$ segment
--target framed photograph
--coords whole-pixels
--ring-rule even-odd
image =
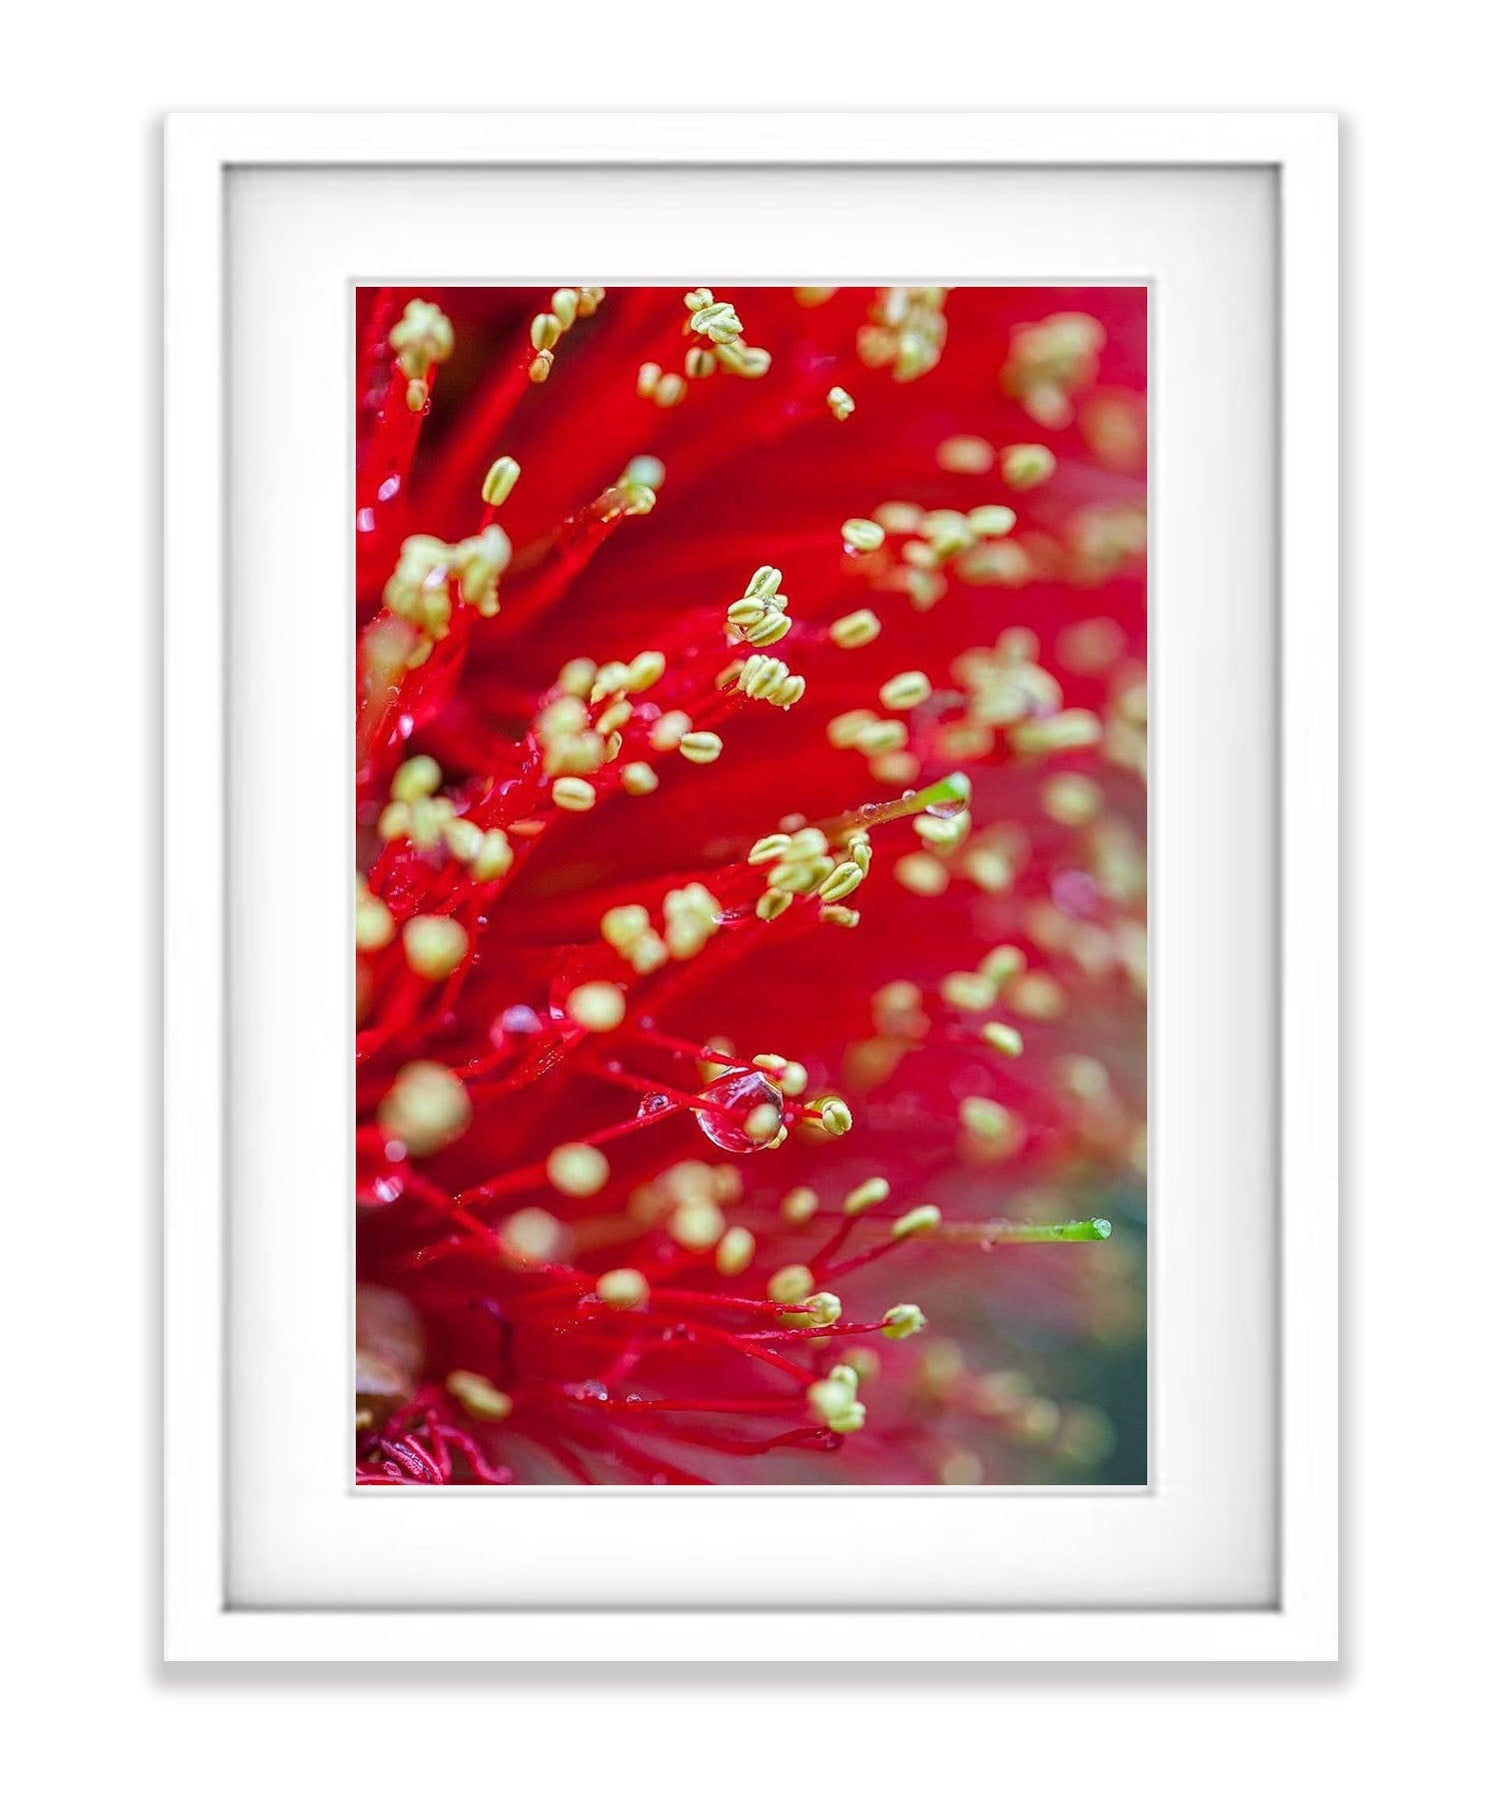
[[[566,1661],[733,1661],[1328,1660],[1337,1657],[1337,191],[1335,121],[1322,115],[175,115],[166,169],[166,1656],[179,1660]]]

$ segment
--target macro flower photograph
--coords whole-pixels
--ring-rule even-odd
[[[1145,1483],[1147,1266],[1147,291],[1143,288],[733,286],[707,272],[697,287],[360,286],[354,293],[355,1166],[354,1477],[360,1485],[1120,1486]]]

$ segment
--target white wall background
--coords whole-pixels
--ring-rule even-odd
[[[7,31],[0,340],[5,367],[0,493],[6,524],[5,743],[12,760],[0,876],[6,918],[3,1230],[6,1446],[9,1763],[35,1753],[23,1791],[68,1794],[128,1778],[163,1794],[320,1793],[354,1787],[726,1795],[790,1787],[1237,1795],[1371,1780],[1467,1791],[1482,1764],[1493,1602],[1493,1398],[1486,1381],[1495,1262],[1493,781],[1495,383],[1492,63],[1477,43],[1477,9],[1439,0],[1391,22],[1328,0],[1269,0],[1239,11],[1175,2],[879,11],[774,0],[736,10],[572,2],[547,8],[262,2],[247,10],[166,5],[25,12]],[[1345,119],[1349,1012],[1346,1664],[1336,1671],[809,1672],[748,1679],[705,1672],[161,1672],[155,1643],[155,870],[157,241],[160,111],[181,106],[675,105],[1339,108]]]

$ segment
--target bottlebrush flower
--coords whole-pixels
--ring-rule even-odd
[[[361,290],[357,374],[357,1474],[363,1482],[966,1482],[1089,1478],[1111,1449],[1101,1376],[1139,1336],[1142,1307],[1145,686],[1144,290],[599,290]]]

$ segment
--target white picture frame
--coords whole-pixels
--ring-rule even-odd
[[[1337,172],[1335,120],[1310,114],[597,114],[197,114],[169,120],[166,167],[166,663],[165,1652],[170,1660],[568,1661],[585,1633],[589,1659],[746,1661],[796,1659],[917,1661],[1322,1661],[1336,1659],[1338,1606],[1337,1027]],[[245,170],[544,170],[582,184],[591,169],[752,171],[764,167],[887,171],[891,166],[928,171],[1259,170],[1274,184],[1277,290],[1274,490],[1256,532],[1277,548],[1278,619],[1266,613],[1279,683],[1263,697],[1278,725],[1262,777],[1278,789],[1278,917],[1264,922],[1278,951],[1278,989],[1259,995],[1277,1025],[1277,1091],[1260,1123],[1278,1138],[1278,1280],[1265,1318],[1278,1422],[1266,1477],[1276,1488],[1272,1593],[1224,1603],[1176,1591],[1168,1604],[1106,1600],[1078,1581],[1008,1605],[954,1605],[950,1586],[922,1604],[918,1572],[889,1605],[872,1570],[860,1606],[755,1604],[754,1589],[688,1610],[678,1598],[591,1605],[580,1591],[530,1589],[519,1605],[464,1605],[410,1591],[365,1607],[346,1590],[297,1600],[291,1586],[236,1585],[234,1562],[262,1496],[229,1477],[231,1409],[254,1407],[253,1382],[229,1384],[234,1282],[249,1251],[230,1235],[229,1176],[248,1146],[231,1122],[237,1076],[228,994],[230,894],[223,846],[256,773],[229,752],[223,710],[241,676],[229,653],[233,494],[224,476],[232,407],[228,190]],[[1021,1490],[977,1497],[931,1493],[888,1502],[847,1496],[840,1505],[1044,1505]],[[817,1495],[709,1496],[753,1534],[756,1508],[818,1505]],[[656,1495],[612,1494],[520,1498],[534,1530],[543,1505],[651,1506]],[[310,1508],[308,1556],[327,1556],[332,1542]],[[1224,1042],[1197,1048],[1232,1056],[1232,1019],[1220,1020]],[[436,1590],[440,1541],[425,1544]],[[451,1511],[439,1537],[469,1528]],[[392,1529],[419,1528],[387,1508]]]

